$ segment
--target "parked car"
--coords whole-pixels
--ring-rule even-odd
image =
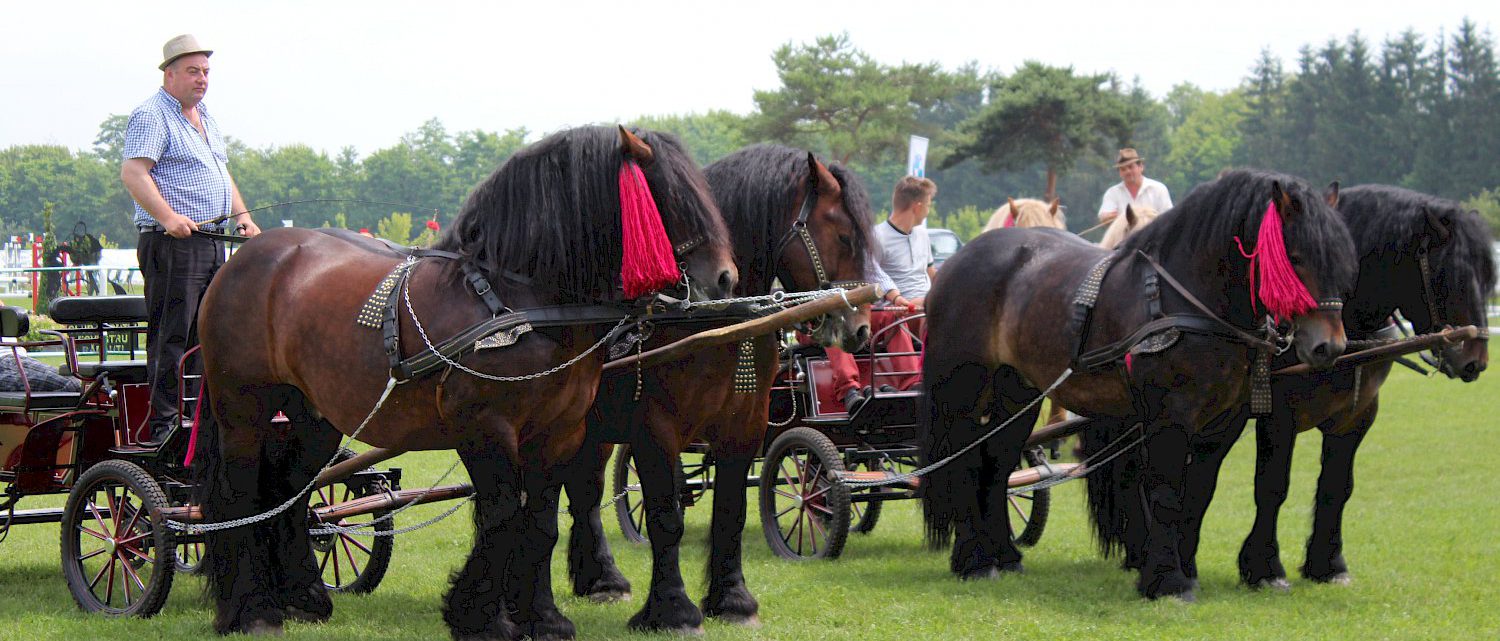
[[[935,268],[939,268],[944,261],[955,253],[962,247],[963,243],[955,233],[950,230],[941,228],[929,228],[928,233],[931,245],[931,251]]]

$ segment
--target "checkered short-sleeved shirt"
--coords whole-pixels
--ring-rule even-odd
[[[165,200],[174,211],[200,223],[220,215],[232,213],[232,184],[227,168],[227,147],[216,122],[201,102],[197,107],[207,135],[200,135],[181,110],[181,103],[161,88],[156,93],[134,110],[129,118],[123,155],[124,159],[147,158],[156,162],[150,173]],[[136,202],[133,222],[138,226],[153,225],[157,222]]]

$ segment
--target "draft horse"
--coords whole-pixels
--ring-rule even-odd
[[[1477,213],[1464,209],[1460,203],[1390,186],[1358,186],[1337,192],[1338,207],[1354,239],[1358,260],[1356,283],[1343,311],[1343,321],[1350,340],[1372,341],[1400,336],[1390,317],[1398,309],[1419,334],[1467,324],[1487,328],[1486,303],[1495,286],[1495,268],[1488,228]],[[1313,526],[1300,572],[1308,581],[1346,583],[1351,579],[1343,554],[1342,517],[1354,489],[1353,470],[1355,455],[1378,414],[1380,388],[1393,366],[1388,362],[1274,379],[1271,388],[1274,398],[1271,414],[1256,417],[1257,464],[1254,480],[1257,512],[1254,524],[1241,548],[1238,559],[1240,579],[1251,587],[1291,588],[1280,560],[1277,528],[1279,511],[1287,496],[1293,448],[1297,433],[1316,428],[1322,433],[1321,468],[1313,510]],[[1201,518],[1211,500],[1225,454],[1246,425],[1248,413],[1236,413],[1219,437],[1197,444],[1188,475],[1193,514]],[[1436,349],[1438,369],[1449,377],[1472,383],[1487,367],[1488,329],[1479,338]],[[1189,545],[1196,547],[1197,529],[1190,530]],[[1276,367],[1292,364],[1285,358]]]
[[[607,372],[589,419],[589,439],[567,484],[573,520],[569,549],[569,572],[575,594],[603,600],[629,595],[630,585],[614,564],[601,524],[602,473],[613,443],[629,443],[642,486],[653,565],[649,596],[629,624],[636,629],[698,631],[704,615],[751,625],[758,619],[758,604],[746,585],[741,559],[747,477],[767,431],[770,388],[779,364],[776,338],[763,335],[748,345],[729,345],[701,350],[682,360],[643,370]],[[713,195],[730,229],[741,280],[736,295],[768,295],[776,278],[788,292],[855,286],[865,279],[870,243],[870,203],[863,187],[850,171],[837,164],[826,165],[807,152],[778,145],[761,144],[742,149],[704,168]],[[681,452],[696,439],[709,442],[715,466],[706,594],[699,608],[687,597],[681,575],[678,550],[684,529],[676,476]],[[853,351],[869,339],[869,307],[863,306],[820,321],[811,333],[821,344]],[[659,325],[647,345],[675,340],[694,328]]]
[[[1193,590],[1178,552],[1183,521],[1184,465],[1191,440],[1220,416],[1238,409],[1252,388],[1251,366],[1258,354],[1276,347],[1262,321],[1269,309],[1295,327],[1291,344],[1304,361],[1327,368],[1345,347],[1340,316],[1328,312],[1353,284],[1353,250],[1348,231],[1332,208],[1301,181],[1290,176],[1256,171],[1235,171],[1195,189],[1186,199],[1110,252],[1061,231],[1029,229],[984,234],[958,252],[939,274],[927,304],[929,326],[923,373],[927,390],[918,441],[924,464],[943,460],[1018,415],[1018,421],[924,478],[923,504],[928,543],[938,548],[952,541],[950,569],[962,578],[982,578],[1022,569],[1021,554],[1011,539],[1006,492],[1007,475],[1018,465],[1038,410],[1031,402],[1046,387],[1062,406],[1097,421],[1141,423],[1143,463],[1141,484],[1146,546],[1136,589],[1148,599],[1172,595],[1191,600]]]
[[[584,416],[595,395],[605,355],[591,348],[626,314],[619,287],[641,289],[630,252],[671,268],[673,246],[689,248],[678,259],[701,296],[724,297],[737,281],[722,220],[699,170],[678,142],[666,135],[589,127],[558,132],[512,156],[474,190],[434,250],[407,269],[406,283],[387,288],[398,307],[380,311],[400,326],[383,347],[382,332],[355,324],[369,313],[367,299],[402,260],[371,243],[311,230],[275,229],[249,241],[216,277],[203,300],[201,338],[207,390],[199,502],[209,523],[264,513],[299,493],[332,455],[343,433],[378,447],[407,450],[456,449],[475,484],[475,546],[444,599],[443,617],[457,639],[572,638],[575,629],[553,603],[546,557],[555,538],[558,484],[547,477],[572,457],[584,439]],[[332,614],[308,540],[304,500],[271,520],[206,535],[208,584],[218,633],[278,631],[286,618],[323,620]],[[483,338],[472,334],[447,366],[388,387],[395,378],[392,356],[430,355],[430,346],[512,311],[525,313],[529,323]],[[279,434],[269,422],[276,411],[285,412],[291,424]],[[649,290],[677,279],[670,271]]]
[[[1060,201],[1054,198],[1050,204],[1038,199],[1023,198],[1019,200],[1011,199],[995,211],[986,224],[983,231],[1005,228],[1049,227],[1059,229],[1067,229],[1064,217],[1060,210]]]

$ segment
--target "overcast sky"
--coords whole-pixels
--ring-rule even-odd
[[[429,0],[341,2],[106,2],[54,0],[5,4],[0,22],[0,147],[43,142],[87,150],[105,117],[129,112],[160,85],[160,46],[172,36],[190,31],[215,50],[207,103],[226,133],[257,147],[303,143],[331,152],[352,145],[362,156],[389,145],[430,118],[439,118],[449,131],[526,128],[537,134],[572,125],[625,121],[639,115],[753,109],[753,90],[779,86],[769,54],[782,43],[807,43],[820,35],[847,31],[855,46],[886,63],[935,61],[950,69],[968,61],[1008,73],[1025,59],[1136,78],[1157,97],[1182,81],[1217,91],[1233,87],[1245,77],[1261,49],[1268,48],[1292,70],[1298,47],[1361,31],[1376,52],[1381,41],[1410,27],[1427,37],[1454,30],[1466,15],[1487,31],[1500,22],[1500,2],[1475,0],[1194,2],[851,2],[758,0],[735,2],[588,2],[550,1],[463,3]]]

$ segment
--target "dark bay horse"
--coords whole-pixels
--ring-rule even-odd
[[[939,274],[927,302],[928,334],[924,365],[925,407],[919,441],[924,465],[947,458],[1016,415],[1019,421],[923,479],[923,504],[929,544],[939,547],[953,541],[950,569],[963,578],[980,578],[1021,569],[1021,555],[1011,539],[1005,480],[1019,462],[1040,405],[1027,405],[1044,388],[1057,384],[1052,398],[1076,413],[1102,422],[1143,423],[1141,501],[1150,518],[1144,525],[1146,544],[1137,589],[1144,597],[1193,596],[1178,555],[1188,440],[1223,414],[1237,410],[1251,391],[1251,360],[1268,347],[1256,334],[1270,305],[1295,326],[1292,346],[1304,360],[1325,368],[1343,351],[1345,339],[1338,314],[1325,311],[1353,286],[1353,250],[1349,234],[1336,212],[1303,182],[1290,176],[1256,171],[1233,171],[1192,191],[1187,198],[1119,246],[1113,265],[1100,263],[1110,253],[1060,230],[1004,229],[985,233],[958,252]],[[1251,286],[1251,256],[1276,256],[1283,249],[1282,265],[1304,288],[1305,303],[1290,308],[1272,289]],[[1092,274],[1098,285],[1095,310],[1078,325],[1080,288]],[[1178,331],[1144,343],[1132,333],[1163,317]],[[1062,372],[1101,349],[1110,357],[1101,366],[1083,367],[1058,385]]]
[[[402,260],[371,242],[313,230],[275,229],[249,241],[218,274],[203,301],[201,336],[209,410],[202,413],[204,479],[197,499],[208,522],[217,523],[267,512],[303,490],[347,433],[378,447],[408,450],[456,449],[475,484],[475,545],[444,600],[444,619],[457,639],[571,638],[575,630],[554,604],[545,559],[555,539],[558,484],[548,476],[573,457],[584,438],[584,416],[596,393],[605,355],[596,347],[616,321],[574,318],[568,310],[624,309],[618,287],[631,283],[621,234],[633,225],[648,240],[647,258],[672,264],[672,247],[687,248],[678,258],[701,296],[723,297],[738,281],[723,224],[700,171],[676,140],[664,135],[590,126],[556,133],[517,153],[475,188],[435,249],[459,258],[423,257],[410,268],[408,286],[396,285],[399,356],[410,356],[495,316],[485,293],[510,310],[557,313],[562,320],[506,333],[513,344],[466,348],[445,369],[396,384],[380,331],[355,324],[368,310],[362,305]],[[215,603],[215,631],[277,632],[286,618],[325,620],[332,611],[309,546],[304,499],[272,520],[207,534],[208,591]],[[288,429],[278,434],[269,421],[279,409],[291,419]],[[646,200],[656,203],[643,214],[633,219],[627,213]]]
[[[589,442],[581,450],[580,461],[567,485],[573,519],[569,550],[569,571],[575,593],[601,599],[628,595],[631,586],[616,567],[603,534],[599,511],[603,469],[613,441],[629,443],[642,485],[653,563],[650,593],[629,625],[637,629],[693,631],[700,629],[703,615],[750,624],[757,620],[758,604],[746,586],[741,564],[741,537],[745,521],[745,488],[750,467],[761,446],[767,429],[770,388],[778,366],[777,345],[772,335],[756,339],[749,354],[754,376],[747,386],[735,376],[743,354],[735,343],[700,351],[685,359],[641,371],[609,371],[589,419]],[[733,153],[704,169],[712,191],[730,229],[741,280],[737,295],[767,295],[777,277],[788,291],[812,291],[838,284],[848,287],[865,278],[871,214],[866,191],[854,175],[839,165],[823,165],[811,153],[777,145],[755,145]],[[679,564],[679,544],[684,530],[676,478],[680,453],[696,439],[709,442],[714,460],[714,495],[706,594],[699,609],[686,595]],[[855,350],[870,337],[868,306],[822,321],[813,334],[822,343]],[[693,328],[659,325],[650,342],[663,344],[681,337]]]
[[[1459,203],[1392,186],[1362,186],[1342,190],[1337,207],[1354,237],[1359,266],[1356,285],[1344,308],[1343,321],[1350,340],[1389,339],[1397,328],[1389,322],[1393,311],[1400,310],[1418,333],[1434,332],[1449,326],[1487,326],[1486,301],[1496,283],[1489,228],[1475,212],[1465,210]],[[1295,437],[1300,432],[1316,428],[1322,432],[1321,473],[1317,485],[1312,529],[1301,574],[1316,582],[1348,582],[1348,566],[1342,554],[1342,515],[1353,490],[1353,466],[1357,449],[1374,422],[1379,408],[1379,391],[1393,364],[1385,362],[1353,368],[1273,379],[1272,414],[1256,418],[1257,463],[1255,477],[1256,520],[1239,553],[1240,580],[1253,587],[1290,588],[1280,559],[1277,529],[1279,509],[1286,499]],[[1200,518],[1211,501],[1223,459],[1249,419],[1247,412],[1234,413],[1225,429],[1210,432],[1214,437],[1195,444],[1193,463],[1189,466],[1190,512]],[[1487,333],[1479,338],[1438,349],[1439,369],[1448,376],[1471,383],[1487,367]],[[1197,547],[1197,526],[1190,529],[1188,548]]]

